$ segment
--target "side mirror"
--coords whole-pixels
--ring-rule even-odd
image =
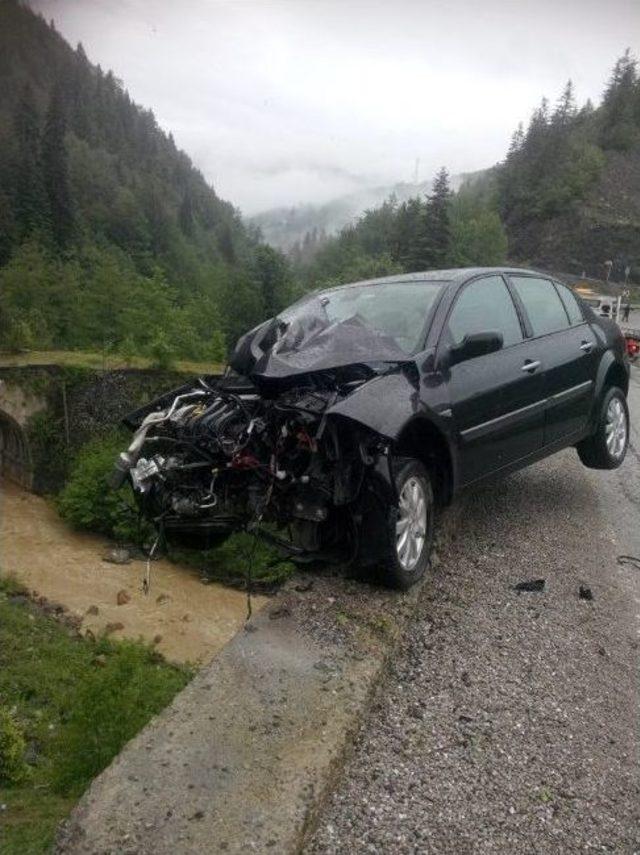
[[[494,331],[490,331],[466,335],[460,344],[451,348],[449,352],[449,367],[462,362],[498,351],[503,348],[503,338],[502,334]]]

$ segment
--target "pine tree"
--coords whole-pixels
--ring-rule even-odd
[[[424,238],[426,267],[437,268],[446,267],[450,256],[451,242],[450,204],[452,195],[447,171],[443,166],[435,178],[432,191],[427,200],[425,211],[425,227]]]
[[[563,127],[569,124],[576,114],[576,107],[572,80],[569,78],[558,101],[552,117],[552,124]]]
[[[40,155],[40,121],[31,87],[28,83],[24,88],[17,105],[14,117],[14,131],[16,150],[12,198],[13,217],[16,225],[18,239],[23,239],[36,230],[46,231],[49,221],[49,212],[43,180],[42,162]]]
[[[640,84],[638,78],[637,63],[628,48],[622,57],[617,60],[605,91],[601,111],[602,115],[601,130],[602,145],[606,148],[629,149],[640,136],[638,125],[640,123],[640,97],[638,93]]]
[[[424,220],[424,204],[419,197],[415,197],[400,205],[397,212],[394,237],[392,245],[392,258],[396,261],[400,261],[405,269],[409,272],[423,270],[427,265],[426,252],[424,244],[425,225]]]
[[[285,306],[289,295],[290,286],[286,261],[282,253],[267,244],[263,244],[256,249],[255,256],[255,276],[257,288],[262,297],[265,318],[272,317]]]
[[[511,139],[507,154],[507,160],[514,158],[522,148],[524,143],[525,137],[523,123],[519,121],[517,128],[513,133]]]
[[[65,247],[70,239],[73,227],[73,211],[69,184],[68,167],[68,157],[65,142],[66,124],[63,97],[59,86],[53,86],[42,139],[42,158],[44,183],[51,217],[51,230],[55,241],[60,248]]]
[[[190,236],[193,234],[194,220],[193,201],[189,189],[185,189],[178,213],[178,221],[183,234]]]

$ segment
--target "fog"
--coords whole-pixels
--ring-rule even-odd
[[[482,3],[436,0],[386,2],[317,0],[184,0],[41,0],[31,3],[73,44],[81,40],[90,60],[114,71],[138,103],[153,110],[161,127],[171,132],[219,193],[249,215],[275,206],[324,201],[360,188],[413,179],[418,158],[420,180],[444,164],[453,174],[483,168],[502,158],[516,123],[527,119],[544,94],[554,101],[568,78],[573,78],[579,102],[599,99],[615,59],[629,46],[637,53],[640,39],[640,4],[635,0],[568,0],[533,4],[491,0]]]

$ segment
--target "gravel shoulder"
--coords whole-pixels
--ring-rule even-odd
[[[461,525],[422,594],[417,618],[406,635],[392,671],[362,729],[343,777],[326,805],[306,852],[310,855],[333,853],[546,853],[595,851],[632,853],[640,851],[639,703],[638,694],[640,566],[617,562],[620,555],[640,555],[640,469],[637,406],[632,438],[636,444],[620,472],[601,473],[585,471],[571,449],[504,481],[462,497],[458,513]],[[543,592],[515,592],[513,585],[531,579],[546,579]],[[634,375],[631,399],[640,403],[640,385]],[[591,589],[593,600],[579,598],[580,586]]]

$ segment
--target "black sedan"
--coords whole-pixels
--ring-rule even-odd
[[[629,368],[622,334],[612,321],[598,317],[566,285],[536,271],[492,268],[436,271],[402,275],[341,286],[307,296],[240,339],[224,377],[205,376],[163,396],[125,420],[136,435],[117,463],[116,483],[129,478],[143,511],[165,539],[204,547],[218,544],[234,530],[252,530],[299,560],[330,559],[375,569],[385,583],[405,589],[418,580],[428,567],[436,506],[448,503],[460,489],[525,466],[568,446],[575,446],[582,462],[590,468],[611,469],[623,463],[629,436],[627,397]]]

